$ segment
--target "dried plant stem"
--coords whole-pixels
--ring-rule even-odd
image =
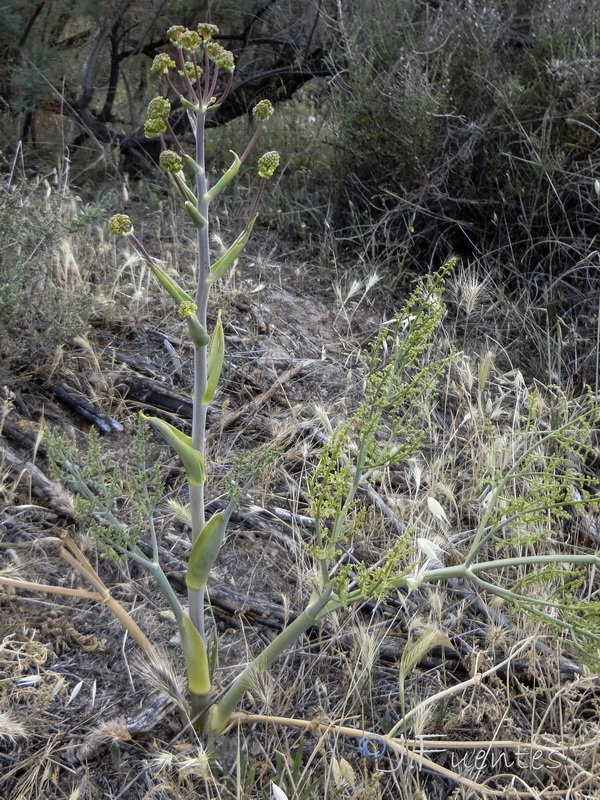
[[[42,592],[98,601],[102,600],[100,593],[83,590],[44,584],[0,576],[0,585],[16,588],[24,589],[29,591]]]
[[[390,731],[388,735],[392,737],[413,717],[418,714],[431,705],[447,697],[461,692],[468,688],[480,685],[484,680],[497,672],[507,666],[530,645],[533,639],[527,639],[513,652],[505,659],[484,672],[476,674],[468,680],[446,689],[436,694],[429,697],[414,707],[399,720]]]
[[[579,775],[585,778],[585,783],[598,782],[598,777],[580,767],[570,758],[561,752],[565,750],[572,751],[572,747],[538,745],[533,743],[525,743],[509,740],[496,741],[492,740],[473,742],[451,741],[428,741],[424,739],[407,739],[375,734],[370,731],[324,722],[236,712],[232,717],[232,722],[240,724],[271,724],[313,731],[318,730],[359,740],[365,737],[376,737],[383,741],[389,750],[410,761],[419,768],[424,768],[479,793],[485,797],[507,797],[507,789],[493,789],[469,779],[432,761],[424,756],[425,750],[454,749],[502,748],[534,750],[548,755],[560,753],[562,760],[577,769]],[[565,798],[564,790],[544,791],[544,798]],[[521,792],[510,787],[510,797],[532,798],[531,791]],[[586,742],[584,747],[588,748],[592,745]],[[510,776],[519,780],[518,776]]]
[[[153,645],[130,615],[112,595],[95,571],[85,556],[69,535],[63,535],[62,540],[69,550],[61,544],[58,549],[59,555],[68,563],[89,583],[97,590],[93,597],[104,604],[107,608],[113,614],[141,648],[149,661],[158,663],[160,659]]]

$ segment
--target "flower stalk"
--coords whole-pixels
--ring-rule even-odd
[[[180,630],[188,675],[193,715],[198,716],[208,705],[210,678],[206,653],[205,592],[207,578],[222,543],[229,514],[205,519],[205,466],[207,410],[216,390],[223,361],[224,343],[220,313],[212,334],[208,334],[208,305],[212,284],[227,273],[248,241],[266,180],[272,176],[279,163],[279,156],[274,150],[259,159],[259,187],[248,223],[228,251],[211,265],[210,238],[210,204],[235,177],[243,161],[248,157],[273,110],[269,100],[260,101],[255,107],[256,129],[241,158],[234,153],[234,163],[213,186],[209,188],[205,158],[206,120],[225,100],[231,89],[235,65],[233,55],[212,39],[218,28],[208,23],[201,23],[195,31],[174,25],[167,33],[176,50],[175,60],[165,53],[158,54],[150,70],[165,80],[167,89],[186,110],[195,141],[194,154],[186,153],[169,121],[171,101],[160,95],[148,105],[148,119],[144,128],[147,137],[160,139],[160,166],[168,175],[196,229],[196,287],[190,295],[162,270],[135,234],[131,220],[125,215],[115,215],[108,223],[113,233],[127,236],[160,284],[177,304],[179,312],[187,323],[193,348],[193,397],[192,430],[189,437],[162,420],[148,418],[148,422],[159,431],[174,448],[182,460],[188,479],[192,553],[188,575],[188,610],[182,609],[175,597],[155,557],[151,562],[135,548],[129,554],[148,568],[156,578],[173,611]],[[191,175],[193,189],[187,184],[186,171]]]

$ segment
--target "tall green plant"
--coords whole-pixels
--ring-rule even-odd
[[[110,219],[109,226],[113,233],[126,235],[162,287],[174,301],[186,322],[194,350],[193,415],[191,437],[156,417],[146,419],[170,443],[182,460],[188,478],[192,535],[192,548],[187,576],[189,611],[182,608],[168,587],[155,553],[151,567],[140,553],[133,553],[135,557],[160,576],[159,581],[168,597],[180,630],[188,675],[193,715],[198,716],[208,707],[210,684],[204,613],[204,598],[208,575],[222,544],[231,507],[206,521],[204,500],[205,472],[205,433],[207,410],[216,390],[224,358],[224,337],[220,315],[210,337],[207,331],[207,307],[212,284],[227,272],[246,245],[256,219],[256,213],[266,180],[272,176],[280,161],[277,151],[266,152],[258,161],[259,186],[253,206],[243,229],[223,256],[211,263],[209,228],[210,205],[235,177],[254,146],[263,127],[273,111],[270,101],[263,100],[253,107],[253,115],[258,124],[250,141],[241,156],[234,152],[232,165],[213,186],[208,183],[205,160],[205,120],[222,105],[231,89],[234,70],[234,55],[212,39],[219,30],[213,25],[202,22],[195,31],[177,25],[169,29],[168,36],[175,49],[175,61],[165,52],[154,58],[151,72],[163,78],[167,88],[186,111],[195,141],[194,155],[187,154],[168,121],[173,105],[164,95],[150,101],[144,132],[148,138],[159,138],[161,146],[160,165],[168,174],[174,189],[196,229],[198,281],[194,292],[190,294],[162,269],[137,237],[129,217],[119,214]]]
[[[81,509],[104,546],[145,566],[155,577],[172,610],[180,630],[190,690],[192,713],[200,715],[201,727],[217,735],[235,718],[235,711],[258,676],[326,614],[371,599],[382,599],[392,590],[416,591],[420,586],[461,578],[567,633],[579,644],[587,643],[594,653],[600,644],[600,608],[596,602],[577,602],[575,591],[580,574],[570,571],[600,567],[599,553],[553,552],[542,546],[533,556],[523,552],[524,544],[546,541],[552,522],[579,507],[599,507],[599,498],[593,481],[572,474],[573,455],[585,453],[600,412],[589,396],[576,414],[565,398],[556,392],[549,425],[539,417],[540,399],[534,392],[510,453],[491,453],[486,502],[461,562],[445,567],[439,559],[441,551],[409,529],[397,537],[377,564],[359,563],[343,566],[339,562],[349,538],[364,529],[364,515],[359,496],[385,467],[405,462],[419,451],[427,431],[429,410],[439,379],[452,357],[432,359],[432,345],[439,333],[444,311],[441,295],[446,270],[419,285],[407,301],[392,328],[382,330],[364,359],[364,396],[351,418],[338,423],[324,418],[327,433],[306,491],[316,526],[315,541],[310,550],[317,571],[310,579],[311,596],[304,610],[257,656],[211,706],[211,679],[205,641],[168,582],[160,564],[152,513],[161,495],[157,471],[145,468],[144,443],[136,445],[133,475],[122,474],[100,461],[97,439],[93,437],[82,467],[76,454],[63,444],[51,447],[70,483],[83,498]],[[210,517],[194,544],[186,578],[191,593],[205,587],[235,501],[233,497],[226,509]],[[123,527],[113,512],[114,499],[123,494],[125,484],[137,487],[138,502],[130,515],[141,521],[145,515],[154,553],[148,558],[138,546],[142,525]],[[152,421],[181,456],[192,486],[204,481],[203,461],[189,439],[158,419]],[[526,590],[531,583],[552,588],[552,596],[544,599]],[[516,545],[522,552],[504,558],[502,549]],[[487,574],[500,572],[512,577],[512,586],[506,578],[494,580]],[[517,569],[526,576],[515,584]],[[402,664],[401,679],[407,674],[408,664]]]

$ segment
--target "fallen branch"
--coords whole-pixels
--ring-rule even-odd
[[[216,422],[211,425],[208,432],[211,434],[221,432],[230,427],[242,417],[258,410],[263,406],[288,382],[313,363],[313,360],[305,360],[298,363],[291,367],[278,377],[270,388],[255,397],[248,403],[235,411],[223,416]]]
[[[35,464],[20,457],[7,445],[0,445],[0,458],[11,470],[19,475],[19,482],[26,482],[30,485],[32,493],[46,502],[51,508],[59,513],[72,519],[74,515],[74,504],[72,496],[59,484],[49,479]],[[29,475],[29,480],[27,481],[25,475]]]
[[[104,433],[119,432],[123,432],[123,426],[118,422],[103,412],[96,408],[84,398],[74,394],[73,390],[69,389],[61,384],[44,384],[59,400],[85,419],[91,422],[95,425]]]

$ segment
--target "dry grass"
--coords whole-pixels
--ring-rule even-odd
[[[8,800],[27,798],[234,798],[269,797],[271,781],[290,798],[357,798],[472,797],[512,790],[522,797],[587,798],[597,792],[598,678],[561,636],[517,611],[441,585],[389,598],[382,604],[334,614],[328,623],[302,640],[248,692],[241,722],[217,742],[210,758],[205,743],[181,723],[176,703],[154,713],[144,732],[132,733],[132,719],[159,694],[178,695],[176,675],[159,687],[136,667],[132,648],[107,612],[89,604],[6,591],[1,599],[4,624],[1,685],[6,710],[0,719],[2,771],[0,794]],[[255,289],[257,277],[241,263],[233,289],[223,290],[217,302],[229,305],[232,365],[219,399],[222,409],[243,408],[281,366],[264,358],[276,345],[292,358],[312,356],[316,371],[291,382],[260,411],[261,421],[222,431],[212,444],[211,497],[219,496],[237,453],[280,440],[287,450],[251,492],[255,508],[304,512],[306,480],[320,445],[302,432],[328,418],[335,420],[354,408],[361,386],[353,367],[360,359],[360,347],[382,318],[361,288],[345,287],[322,298],[290,274],[282,287]],[[519,310],[501,300],[489,276],[459,267],[446,289],[450,311],[436,345],[441,355],[457,348],[443,386],[428,408],[429,435],[421,454],[400,468],[380,473],[374,488],[400,521],[439,545],[442,560],[459,558],[477,518],[489,468],[517,445],[524,407],[537,378],[528,371],[528,354],[512,348],[510,321]],[[93,329],[62,347],[56,374],[81,377],[92,399],[125,422],[133,409],[106,382],[106,344],[138,354],[140,342],[157,371],[169,373],[169,353],[157,353],[146,331],[158,328],[176,338],[153,285],[118,253],[97,233],[97,242],[112,280],[100,288]],[[215,569],[219,582],[297,608],[313,566],[301,543],[312,535],[299,516],[284,524],[271,512],[266,529],[249,525],[233,531]],[[1,554],[3,575],[78,586],[52,554],[36,548],[36,539],[64,523],[27,496],[7,471],[2,487],[4,536]],[[166,673],[180,670],[173,626],[151,581],[131,566],[109,562],[87,550],[115,595],[166,650]],[[271,637],[268,626],[217,613],[214,630],[220,641],[219,683],[224,686]],[[591,548],[583,520],[575,514],[550,530],[540,523],[530,544],[507,544],[502,554]],[[376,563],[397,534],[367,497],[364,525],[348,546],[348,555]],[[363,730],[385,735],[401,721],[400,679],[406,718],[380,762],[363,757],[356,748]],[[165,506],[160,519],[164,544],[185,559],[185,527]],[[73,281],[73,241],[59,249],[52,281]],[[110,332],[126,299],[132,340]],[[185,263],[185,253],[166,241],[160,254],[167,264]],[[108,447],[124,457],[128,435],[106,439]],[[189,379],[184,350],[181,368],[169,380],[184,386]],[[595,598],[597,579],[593,576],[579,589],[580,597]],[[321,315],[322,324],[305,337],[310,308]],[[543,334],[531,331],[540,353],[547,352]],[[168,498],[181,502],[174,472]],[[499,578],[510,586],[524,576],[516,572]],[[295,318],[286,304],[298,301]]]

